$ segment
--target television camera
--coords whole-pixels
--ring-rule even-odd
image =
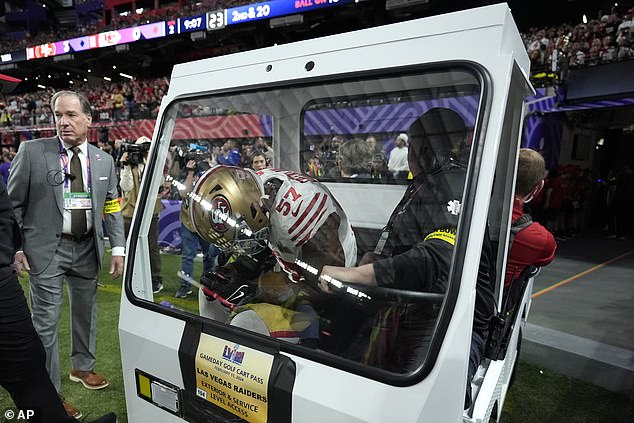
[[[198,173],[202,173],[210,168],[210,164],[206,161],[210,156],[208,146],[194,143],[190,143],[187,147],[178,147],[176,151],[176,159],[179,163],[181,169],[184,169],[189,161],[194,160],[196,163],[196,170]]]
[[[120,149],[120,156],[119,154],[118,164],[126,166],[127,165],[134,167],[143,161],[143,155],[149,151],[151,143],[147,142],[140,143],[122,142]],[[127,156],[125,160],[121,159],[125,152]]]

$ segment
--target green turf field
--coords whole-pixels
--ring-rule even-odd
[[[587,423],[593,422],[630,423],[634,414],[634,401],[592,385],[522,362],[515,383],[506,400],[502,419],[504,423],[546,422]],[[127,422],[118,334],[118,322],[121,280],[113,280],[105,271],[100,275],[99,302],[99,315],[97,345],[97,362],[96,371],[108,377],[111,385],[102,391],[89,391],[80,384],[71,382],[67,377],[70,367],[69,314],[68,301],[66,297],[60,322],[60,357],[62,369],[62,392],[68,402],[77,407],[91,420],[109,411],[116,411],[122,423]],[[162,255],[165,290],[154,299],[158,301],[166,300],[182,309],[197,310],[197,295],[192,295],[186,299],[177,299],[173,297],[179,283],[176,273],[180,265],[179,256]],[[6,391],[0,389],[0,409],[12,408],[13,404]],[[27,278],[22,278],[22,285],[28,290]],[[10,422],[1,416],[1,422]],[[107,256],[105,263],[110,262]]]

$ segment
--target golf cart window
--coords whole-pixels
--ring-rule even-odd
[[[444,326],[438,324],[445,295],[461,262],[454,246],[461,233],[460,219],[473,131],[479,110],[482,87],[477,73],[461,67],[390,73],[392,74],[248,91],[205,95],[177,100],[166,109],[162,119],[154,174],[162,173],[161,195],[162,203],[159,238],[163,291],[152,295],[138,286],[143,280],[132,279],[132,291],[139,297],[164,306],[165,313],[198,315],[212,327],[230,326],[239,335],[258,340],[262,335],[280,341],[280,347],[318,360],[338,362],[343,369],[353,364],[358,371],[406,374],[421,368],[433,344],[442,341]],[[373,274],[363,281],[339,273],[338,269],[367,263]],[[370,211],[359,207],[365,200],[382,212],[372,222],[358,218]],[[149,269],[151,260],[140,243],[135,266]],[[268,169],[252,168],[255,153],[264,155]],[[355,234],[364,231],[375,237],[371,243],[358,244]],[[382,184],[369,190],[355,192],[356,185]],[[336,266],[326,273],[323,266]],[[339,192],[338,185],[350,188]]]
[[[406,154],[410,143],[408,131],[412,124],[428,110],[437,107],[450,108],[460,113],[469,129],[473,129],[479,98],[479,86],[474,84],[423,87],[416,83],[421,83],[419,76],[406,76],[386,81],[390,91],[353,95],[346,86],[341,86],[341,92],[332,91],[332,97],[317,98],[307,103],[303,110],[300,160],[301,168],[308,174],[322,181],[407,185],[412,176]],[[459,76],[450,73],[449,78]]]

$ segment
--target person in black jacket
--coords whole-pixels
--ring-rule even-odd
[[[62,402],[48,375],[45,365],[45,352],[41,341],[34,329],[24,293],[12,265],[15,253],[21,246],[22,238],[4,182],[0,178],[0,233],[4,235],[0,239],[0,383],[9,393],[19,411],[14,414],[19,421],[21,416],[29,417],[30,422],[39,423],[76,422],[77,420],[68,416]],[[94,423],[116,423],[115,413],[109,413],[94,421]]]
[[[402,199],[393,212],[373,253],[364,256],[358,267],[348,268],[323,266],[319,284],[325,292],[331,290],[325,275],[346,282],[422,292],[445,293],[447,286],[466,176],[466,163],[461,163],[461,158],[467,156],[467,130],[463,120],[456,112],[445,108],[435,108],[428,111],[411,125],[408,132],[410,141],[408,161],[413,178]],[[402,303],[395,307],[383,308],[374,323],[373,335],[362,360],[369,364],[399,373],[411,372],[419,367],[428,350],[439,309],[429,304],[413,303]],[[479,364],[488,332],[489,321],[494,312],[494,296],[490,273],[492,255],[487,235],[485,236],[476,286],[476,299],[465,408],[470,404],[470,382]]]

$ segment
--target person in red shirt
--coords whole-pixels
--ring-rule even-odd
[[[546,182],[544,207],[547,212],[547,220],[546,225],[549,231],[552,231],[556,236],[564,236],[564,230],[562,210],[566,189],[566,185],[562,174],[562,170],[559,166],[551,171]]]
[[[556,243],[552,234],[543,226],[536,222],[534,222],[516,234],[509,253],[506,271],[505,289],[509,287],[512,281],[517,278],[526,267],[532,265],[541,267],[547,265],[553,260],[556,247]],[[512,217],[513,223],[524,214],[524,204],[530,202],[544,188],[545,164],[543,157],[536,151],[525,148],[520,149]]]

